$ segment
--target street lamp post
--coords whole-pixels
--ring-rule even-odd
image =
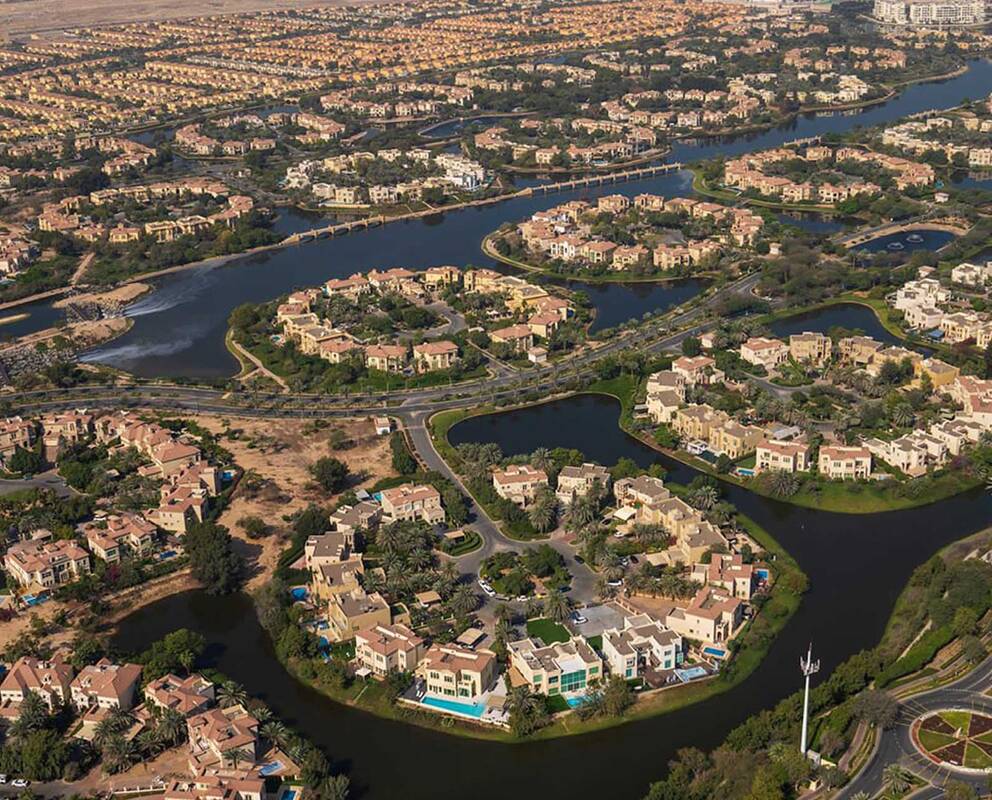
[[[807,750],[807,742],[810,688],[810,678],[820,670],[820,660],[814,662],[812,658],[812,645],[810,644],[806,658],[800,657],[800,667],[805,679],[805,686],[800,751],[805,757]]]

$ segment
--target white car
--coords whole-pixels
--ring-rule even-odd
[[[12,786],[16,788],[25,788],[30,785],[30,781],[23,779],[19,779],[12,780]]]
[[[607,584],[611,587],[620,587],[623,585],[623,581],[618,579],[619,580],[612,580],[607,582]]]
[[[0,785],[8,783],[7,782],[7,776],[4,774],[0,774]]]
[[[588,621],[586,617],[579,612],[577,610],[571,614],[571,619],[573,623],[578,624],[583,624]]]

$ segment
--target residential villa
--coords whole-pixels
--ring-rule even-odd
[[[602,653],[611,674],[618,675],[628,680],[640,677],[650,671],[665,671],[673,669],[683,662],[683,641],[681,636],[646,614],[625,617],[622,629],[614,628],[605,630],[602,635]]]
[[[384,521],[389,522],[415,520],[419,519],[433,526],[444,522],[445,516],[440,494],[433,486],[425,485],[404,484],[381,492],[381,502]]]
[[[145,704],[161,709],[172,709],[185,718],[203,711],[213,704],[215,697],[214,684],[195,673],[183,678],[169,674],[149,682],[144,689]]]
[[[355,632],[355,662],[359,668],[368,670],[373,676],[381,678],[396,672],[413,672],[425,654],[426,649],[424,641],[405,625],[399,624],[379,625]]]
[[[487,650],[474,650],[451,644],[434,644],[426,651],[415,672],[424,685],[426,694],[441,699],[454,699],[470,703],[475,701],[495,683],[498,675],[498,664],[495,654]]]
[[[691,576],[693,581],[723,589],[732,596],[748,602],[754,593],[756,582],[756,575],[753,565],[744,563],[742,555],[738,553],[732,554],[713,553],[709,564],[693,564]]]
[[[794,334],[789,337],[789,356],[797,362],[807,362],[820,367],[830,359],[832,352],[832,341],[828,336],[817,332],[804,332],[800,334]]]
[[[756,455],[755,472],[759,473],[771,470],[777,470],[791,473],[808,471],[810,467],[809,456],[809,445],[800,442],[766,439],[756,445]]]
[[[526,684],[534,693],[549,695],[583,696],[589,685],[600,682],[603,675],[603,661],[582,637],[573,637],[568,641],[544,645],[543,641],[529,638],[511,642],[508,645],[512,684]]]
[[[708,587],[700,590],[686,608],[674,608],[666,617],[666,626],[684,638],[715,644],[724,643],[732,637],[743,621],[743,605],[742,601],[719,589]]]
[[[870,476],[872,469],[872,455],[865,447],[821,446],[819,451],[818,466],[818,472],[828,478],[845,480],[854,479],[866,479]]]
[[[540,487],[548,485],[548,478],[546,473],[529,465],[520,465],[512,464],[504,469],[494,469],[492,481],[496,493],[501,497],[509,500],[522,507],[526,507],[533,502]]]
[[[770,372],[789,357],[791,347],[780,340],[763,337],[753,337],[741,344],[739,354],[742,360],[753,365],[761,366]]]
[[[393,619],[390,606],[379,592],[368,593],[360,587],[349,591],[331,594],[328,600],[329,637],[334,641],[346,641],[352,639],[358,631],[367,630],[379,625],[386,626],[393,624]]]
[[[223,708],[213,708],[187,718],[187,725],[190,754],[189,763],[191,771],[196,775],[202,775],[209,769],[223,768],[233,765],[235,756],[241,764],[253,765],[258,755],[258,734],[259,722],[243,706],[236,704]]]
[[[51,589],[74,581],[91,571],[89,553],[72,540],[46,540],[41,537],[51,537],[50,532],[35,532],[36,538],[10,544],[4,558],[4,566],[8,574],[22,587],[37,591]]]
[[[130,710],[135,705],[142,672],[141,666],[134,664],[117,665],[104,658],[96,663],[83,667],[72,681],[70,687],[71,702],[80,713],[89,710],[104,712],[110,709]]]
[[[73,667],[58,656],[53,659],[49,661],[28,657],[21,657],[13,665],[0,683],[0,715],[9,719],[17,716],[19,707],[26,695],[30,692],[38,696],[51,712],[70,701],[70,688],[74,672]]]
[[[586,496],[597,484],[604,493],[610,489],[611,477],[609,471],[603,466],[590,463],[585,463],[580,466],[567,465],[561,469],[558,478],[556,494],[559,501],[567,505],[571,503],[573,498]]]
[[[127,513],[119,515],[112,515],[104,519],[82,525],[80,530],[85,537],[90,551],[97,557],[107,563],[118,563],[127,555],[145,556],[153,549],[158,532],[156,526],[137,514]]]

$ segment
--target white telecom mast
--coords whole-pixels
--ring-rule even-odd
[[[805,691],[804,696],[802,728],[800,750],[803,755],[806,755],[807,749],[808,718],[809,710],[810,678],[820,670],[820,660],[814,662],[812,658],[812,645],[810,644],[806,658],[800,657],[800,667],[805,679]]]

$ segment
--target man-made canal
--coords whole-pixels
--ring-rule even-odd
[[[131,308],[136,323],[125,336],[90,354],[87,358],[147,376],[223,377],[233,373],[237,365],[223,343],[228,313],[241,303],[264,301],[295,288],[318,284],[331,277],[399,265],[419,268],[437,264],[488,265],[478,248],[482,238],[505,222],[523,219],[538,210],[578,197],[592,198],[617,191],[632,196],[646,191],[670,196],[691,193],[690,176],[684,172],[635,181],[509,201],[495,205],[466,209],[427,219],[386,225],[372,230],[233,260],[223,267],[189,270],[160,279],[157,291]],[[984,95],[992,81],[992,61],[974,60],[962,76],[942,82],[909,86],[896,100],[858,112],[801,116],[787,125],[762,133],[728,139],[677,143],[669,159],[682,162],[773,147],[793,139],[849,130],[857,125],[871,125],[932,108],[945,108],[966,98]],[[646,303],[643,286],[613,285],[587,289],[601,310],[603,328],[679,299],[663,290],[654,290]],[[671,292],[679,292],[678,286],[666,286]]]
[[[982,490],[918,509],[862,517],[814,511],[772,501],[734,487],[725,487],[726,498],[762,525],[797,559],[812,583],[797,614],[773,644],[766,659],[748,679],[730,692],[675,712],[586,735],[512,745],[474,741],[387,720],[334,703],[290,678],[276,659],[246,597],[211,598],[199,591],[178,595],[138,610],[124,621],[115,640],[116,647],[133,652],[180,626],[199,630],[211,644],[207,655],[214,665],[268,703],[277,714],[326,749],[352,775],[358,797],[373,800],[450,798],[468,793],[478,800],[497,800],[514,795],[555,800],[595,796],[632,800],[643,796],[650,782],[664,774],[667,762],[679,747],[714,748],[740,721],[800,688],[797,659],[812,639],[823,668],[816,681],[824,680],[841,660],[878,642],[895,600],[913,569],[944,545],[986,526],[992,513],[992,496]],[[528,453],[539,447],[574,447],[604,465],[626,456],[644,467],[659,460],[669,471],[669,480],[686,483],[694,471],[662,456],[618,430],[619,405],[613,398],[585,395],[518,411],[467,420],[451,429],[452,442],[495,441],[508,453]]]

